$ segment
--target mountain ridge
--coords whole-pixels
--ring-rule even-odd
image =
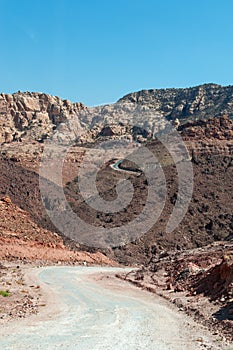
[[[176,88],[156,89],[142,90],[128,94],[119,99],[118,102],[131,102],[149,106],[170,119],[178,118],[179,119],[184,119],[190,117],[195,117],[199,119],[201,117],[213,117],[227,114],[231,117],[233,117],[232,105],[233,105],[233,85],[224,86],[213,83],[208,83],[206,84],[198,85],[193,87],[183,88]]]
[[[117,138],[121,135],[125,135],[137,141],[145,141],[159,129],[165,128],[166,120],[183,124],[190,121],[228,115],[231,120],[233,116],[233,86],[223,86],[211,83],[188,88],[177,88],[143,90],[125,95],[115,103],[94,107],[88,107],[80,102],[71,103],[68,99],[63,100],[56,96],[33,92],[19,92],[12,94],[0,94],[0,143],[7,143],[25,140],[43,142],[56,133],[56,137],[61,140],[66,139],[67,131],[72,130],[73,136],[79,144],[93,143],[103,134],[108,136],[103,128],[107,125],[114,128],[109,132]],[[141,127],[135,132],[134,124]],[[146,129],[146,133],[141,131]]]

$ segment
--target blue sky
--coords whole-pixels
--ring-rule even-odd
[[[81,101],[89,106],[113,102],[127,93],[143,89],[173,87],[186,87],[211,82],[227,85],[233,84],[233,0],[197,0],[193,1],[179,0],[88,0],[0,0],[0,29],[1,33],[0,72],[0,91],[11,93],[17,91],[39,91],[48,93],[75,101]]]

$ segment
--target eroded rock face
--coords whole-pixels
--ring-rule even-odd
[[[212,139],[216,141],[217,140],[222,140],[231,141],[233,138],[233,121],[227,115],[223,115],[223,116],[212,118],[205,120],[200,120],[192,121],[188,122],[183,125],[178,127],[178,130],[181,131],[184,140],[203,140],[203,141]]]
[[[75,103],[42,93],[19,92],[12,95],[6,94],[0,94],[0,143],[8,143],[22,139],[29,140],[34,140],[42,142],[53,134],[58,141],[66,142],[75,139],[78,144],[86,144],[95,142],[100,137],[110,137],[114,139],[125,138],[142,142],[152,138],[155,133],[166,128],[166,118],[172,121],[176,128],[181,127],[184,123],[227,115],[233,119],[233,86],[224,87],[214,84],[206,84],[200,86],[184,89],[172,89],[144,90],[127,95],[120,99],[117,103],[90,108],[85,107],[82,103]],[[232,139],[232,124],[230,129],[227,121],[223,119],[212,130],[212,136],[221,139],[228,137]],[[199,125],[194,125],[192,130],[190,125],[189,135],[195,134]],[[219,127],[228,128],[227,135],[219,133]]]
[[[144,90],[128,94],[119,100],[119,102],[130,102],[149,107],[172,120],[176,118],[181,119],[193,118],[192,119],[198,118],[199,119],[205,117],[209,118],[226,114],[233,118],[233,86],[223,86],[215,84],[205,84],[196,87],[180,89],[158,89]]]
[[[214,300],[223,296],[224,295],[228,296],[229,292],[232,297],[233,288],[232,290],[233,284],[233,255],[231,251],[231,255],[224,255],[221,263],[214,266],[202,279],[195,281],[194,288],[198,294],[203,293],[209,297]]]
[[[233,151],[233,120],[228,117],[229,116],[223,116],[206,119],[202,119],[194,121],[190,121],[178,127],[178,131],[180,131],[182,138],[186,143],[192,155],[193,160],[198,162],[198,157],[203,154],[211,156],[221,155],[232,157]]]
[[[58,97],[49,95],[42,93],[19,92],[12,95],[8,94],[0,94],[0,143],[8,143],[14,141],[18,141],[22,139],[29,140],[43,141],[44,139],[48,138],[59,125],[72,119],[76,118],[79,111],[85,109],[85,106],[81,103],[72,103],[67,100],[63,100]]]

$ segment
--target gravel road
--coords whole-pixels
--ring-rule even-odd
[[[165,301],[157,296],[150,294],[113,277],[114,273],[119,272],[123,269],[96,267],[48,267],[40,269],[33,269],[30,273],[30,278],[36,278],[36,272],[46,299],[46,306],[42,307],[40,313],[21,320],[12,321],[2,327],[0,331],[0,340],[1,348],[5,350],[35,350],[39,349],[60,350],[169,350],[226,349],[213,343],[208,333]]]

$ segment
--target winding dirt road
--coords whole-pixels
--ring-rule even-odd
[[[47,304],[39,314],[23,320],[12,321],[2,327],[0,331],[0,339],[1,349],[8,350],[35,350],[39,349],[58,350],[145,350],[177,350],[220,349],[219,345],[214,345],[204,330],[196,326],[190,319],[179,313],[161,298],[144,291],[140,290],[126,282],[116,279],[113,275],[123,269],[95,267],[48,267],[39,269],[38,278],[46,296]],[[36,269],[29,274],[35,278]]]

